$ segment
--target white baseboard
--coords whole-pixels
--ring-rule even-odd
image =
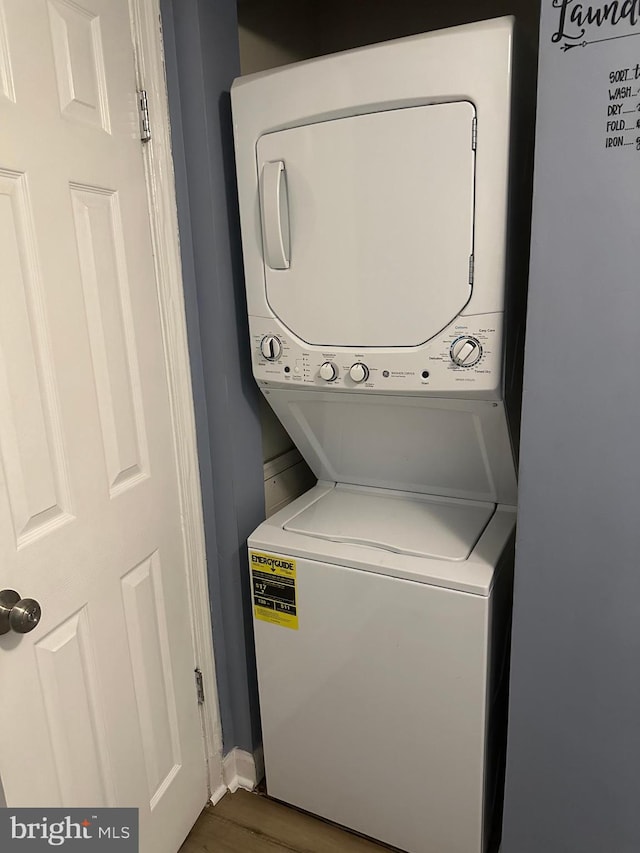
[[[222,784],[210,795],[210,801],[212,805],[216,805],[228,791],[227,784]]]
[[[226,755],[223,760],[223,777],[226,789],[233,793],[240,788],[251,792],[264,775],[264,768],[262,747],[259,747],[253,754],[247,751],[235,748]]]

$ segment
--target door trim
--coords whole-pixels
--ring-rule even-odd
[[[129,0],[136,65],[136,81],[138,89],[146,89],[151,123],[151,139],[144,144],[144,158],[156,277],[165,355],[178,477],[185,560],[188,580],[194,664],[201,670],[206,701],[201,707],[201,713],[210,798],[219,798],[226,787],[223,780],[222,737],[213,645],[204,533],[204,527],[186,321],[167,93],[164,64],[159,0]],[[194,680],[194,701],[197,693]]]

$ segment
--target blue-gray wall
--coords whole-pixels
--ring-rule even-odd
[[[640,530],[638,503],[640,492],[640,377],[636,347],[640,317],[640,152],[636,148],[640,80],[634,76],[640,57],[640,23],[582,27],[569,20],[578,3],[567,0],[564,37],[553,38],[560,30],[562,3],[542,0],[533,228],[525,365],[510,704],[503,853],[636,853],[640,848]],[[607,148],[609,106],[621,103],[628,126],[623,147]],[[631,68],[630,81],[610,84],[609,73]],[[615,99],[617,85],[631,86],[631,98]]]
[[[257,388],[251,375],[234,172],[229,90],[233,78],[239,74],[238,36],[235,0],[161,0],[184,284],[197,425],[217,674],[225,752],[236,746],[252,751],[260,741],[258,706],[245,540],[264,517],[263,466]]]

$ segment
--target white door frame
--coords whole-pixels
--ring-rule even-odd
[[[136,65],[136,88],[146,90],[151,121],[151,140],[143,144],[148,199],[156,277],[172,418],[190,606],[190,621],[197,664],[202,673],[206,702],[200,707],[211,800],[215,803],[226,791],[222,770],[222,738],[213,645],[202,504],[184,298],[166,81],[164,67],[159,0],[129,0]]]

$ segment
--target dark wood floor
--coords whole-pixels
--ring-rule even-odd
[[[205,809],[181,848],[180,853],[277,853],[282,850],[291,853],[387,853],[388,848],[379,845],[283,805],[258,794],[240,790],[233,794],[228,794],[216,805]]]

